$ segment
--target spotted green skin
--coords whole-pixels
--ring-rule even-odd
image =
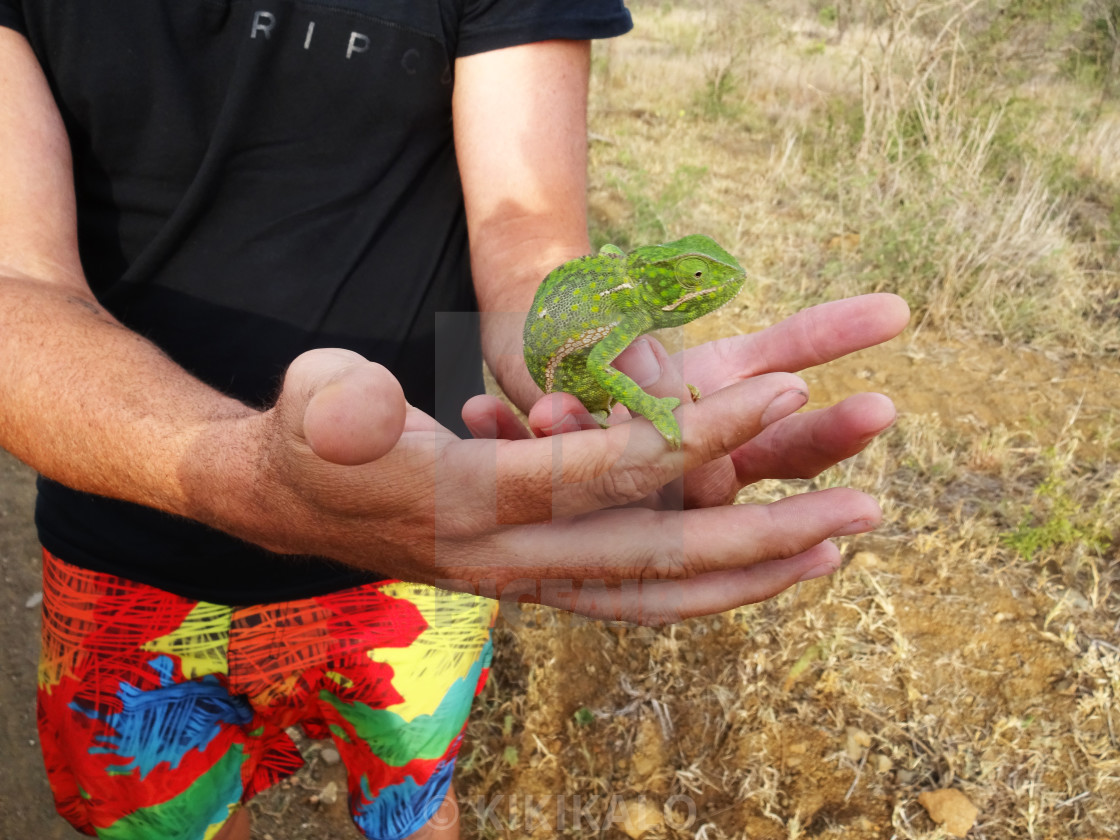
[[[561,391],[574,394],[603,426],[615,402],[649,419],[674,450],[681,446],[681,432],[672,411],[681,403],[677,398],[657,398],[645,392],[631,379],[610,364],[636,338],[655,329],[678,326],[721,307],[738,293],[746,277],[743,267],[710,237],[693,235],[666,244],[641,247],[627,254],[611,244],[603,247],[598,254],[575,259],[553,270],[538,289],[524,327],[524,356],[532,377],[546,393]]]

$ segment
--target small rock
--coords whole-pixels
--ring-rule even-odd
[[[43,592],[40,590],[32,594],[25,602],[25,607],[30,609],[38,606],[43,601]]]
[[[857,761],[861,759],[865,749],[869,747],[871,743],[871,736],[866,732],[855,727],[847,727],[846,732],[846,753],[853,761]]]
[[[948,833],[956,837],[964,837],[976,822],[979,811],[963,793],[955,789],[939,789],[941,790],[923,792],[919,797],[919,804],[926,809],[931,819],[936,823],[943,826]]]
[[[335,749],[331,747],[324,747],[320,752],[320,758],[326,765],[330,766],[337,765],[341,760],[339,752]]]
[[[644,718],[639,725],[639,731],[633,749],[631,765],[634,775],[638,779],[645,780],[652,776],[665,765],[668,759],[667,752],[661,730],[657,723],[649,718]]]
[[[880,754],[876,758],[876,766],[879,773],[889,773],[893,768],[893,762],[888,756]]]
[[[1068,589],[1061,595],[1061,600],[1072,607],[1078,612],[1088,612],[1091,608],[1091,604],[1085,596],[1076,590]]]
[[[331,781],[323,788],[318,797],[320,803],[327,805],[334,805],[338,800],[339,792],[337,782]]]
[[[664,824],[664,818],[659,808],[642,798],[625,802],[622,806],[625,812],[625,818],[620,827],[626,835],[634,840],[638,840],[652,830],[661,828]]]

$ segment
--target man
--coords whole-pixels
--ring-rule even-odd
[[[432,813],[452,796],[449,779],[470,699],[485,678],[493,604],[461,593],[527,598],[594,615],[655,623],[735,607],[836,569],[840,556],[828,537],[870,530],[880,517],[874,501],[842,488],[758,508],[726,506],[739,487],[763,477],[812,475],[859,450],[894,417],[888,400],[871,394],[801,416],[806,386],[790,372],[893,337],[907,320],[901,301],[881,295],[810,310],[767,332],[688,352],[682,363],[706,398],[679,410],[685,449],[674,453],[644,419],[603,430],[566,394],[540,398],[521,361],[520,318],[542,276],[588,249],[585,213],[587,38],[620,34],[630,23],[620,2],[445,2],[73,3],[2,1],[0,25],[0,444],[42,473],[37,519],[44,550],[44,645],[40,681],[40,733],[58,809],[80,830],[112,836],[246,836],[244,801],[299,765],[286,726],[335,737],[347,765],[354,822],[370,837],[429,836]],[[455,390],[476,391],[477,356],[443,352],[442,313],[469,309],[476,299],[483,316],[481,343],[487,360],[538,436],[595,429],[553,441],[533,438],[497,400],[479,396],[462,405],[462,419],[476,440],[463,440],[431,418],[438,402],[463,404]],[[687,394],[681,370],[654,341],[641,340],[617,364],[655,395]],[[439,375],[459,360],[469,376]]]

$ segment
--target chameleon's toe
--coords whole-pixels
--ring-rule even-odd
[[[598,410],[590,412],[591,416],[595,419],[602,428],[608,428],[608,420],[611,414],[610,410]]]
[[[697,387],[687,383],[686,387],[688,388],[691,398],[691,402],[698,402],[701,398],[701,392]]]
[[[659,398],[655,408],[646,416],[669,444],[672,449],[680,449],[682,442],[679,425],[672,411],[680,405],[680,400],[675,398]]]

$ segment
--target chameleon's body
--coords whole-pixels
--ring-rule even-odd
[[[739,293],[746,274],[737,261],[709,237],[695,235],[662,245],[640,247],[627,254],[608,244],[596,255],[575,259],[551,271],[538,290],[524,328],[524,355],[533,380],[547,393],[562,391],[574,394],[602,425],[616,401],[649,419],[675,449],[681,445],[680,429],[671,411],[681,403],[677,398],[658,398],[644,392],[633,380],[610,366],[614,359],[637,337],[653,330],[681,325],[720,307]]]

